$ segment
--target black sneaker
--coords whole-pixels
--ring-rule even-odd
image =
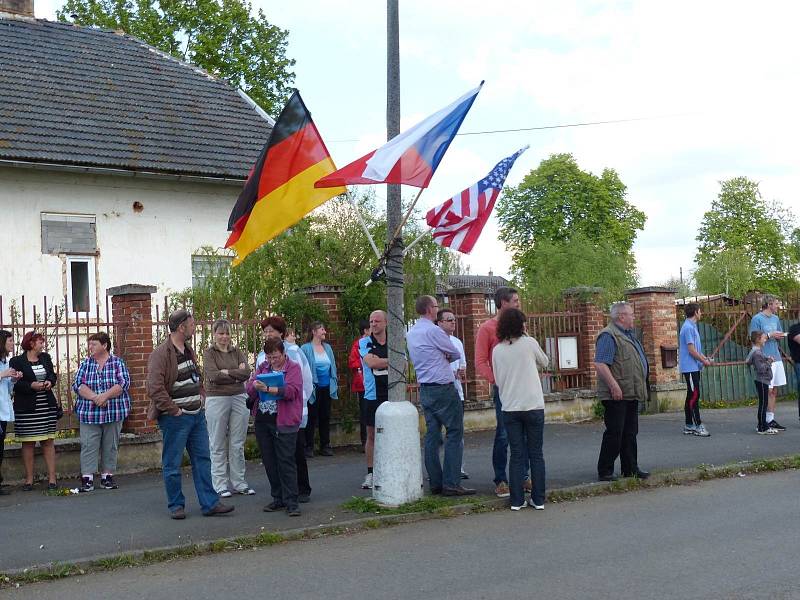
[[[775,429],[779,431],[784,431],[787,429],[781,425],[777,422],[777,421],[773,420],[769,423],[768,422],[768,427]]]
[[[263,512],[274,512],[282,510],[287,507],[281,502],[277,501],[274,501],[263,507]]]
[[[89,492],[94,491],[93,479],[88,477],[83,477],[81,485],[79,489],[80,492]]]
[[[105,489],[111,490],[112,489],[118,489],[118,485],[114,482],[112,474],[105,477],[101,478],[101,486]]]

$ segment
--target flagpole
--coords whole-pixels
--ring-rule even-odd
[[[392,237],[392,239],[397,238],[400,234],[402,229],[405,225],[411,214],[421,194],[425,190],[421,187],[418,193],[412,202],[408,210],[400,224],[399,224]]]
[[[415,245],[424,237],[434,230],[430,229],[422,233],[407,246],[405,248],[403,252],[403,256],[406,256],[414,245]]]
[[[348,199],[353,207],[355,211],[360,224],[375,254],[379,261],[380,261],[382,257],[360,213],[359,207],[357,205],[350,194],[348,194]]]

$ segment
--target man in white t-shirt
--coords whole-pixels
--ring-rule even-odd
[[[456,379],[454,383],[463,404],[465,398],[463,384],[466,379],[466,371],[467,363],[463,344],[460,339],[453,335],[456,328],[456,318],[453,312],[448,309],[440,309],[437,314],[437,325],[449,336],[450,340],[459,352],[460,358],[451,362],[450,364]],[[469,477],[465,470],[465,464],[462,451],[461,479],[468,479]]]

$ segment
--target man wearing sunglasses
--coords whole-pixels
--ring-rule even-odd
[[[186,519],[184,495],[181,484],[181,465],[184,448],[189,454],[194,484],[203,515],[216,516],[232,512],[235,507],[222,504],[212,484],[209,442],[204,406],[205,392],[194,352],[187,342],[195,333],[196,325],[191,313],[184,309],[179,309],[170,314],[168,323],[170,334],[164,342],[154,349],[148,360],[146,388],[150,403],[147,415],[148,419],[157,420],[162,434],[162,470],[171,519]]]

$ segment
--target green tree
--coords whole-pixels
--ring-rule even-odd
[[[759,287],[756,267],[752,260],[752,256],[746,251],[735,248],[731,248],[720,251],[706,261],[693,272],[699,294],[713,294],[722,293],[737,298],[741,298],[749,291]]]
[[[290,229],[249,255],[238,267],[211,272],[200,287],[186,289],[172,296],[173,305],[191,304],[196,314],[215,317],[223,311],[246,318],[257,318],[270,311],[281,312],[297,327],[322,316],[296,290],[320,284],[343,287],[339,307],[350,332],[354,334],[359,319],[366,318],[371,310],[386,308],[386,286],[381,280],[365,288],[377,260],[357,219],[353,205],[344,197],[332,200]],[[434,243],[430,237],[426,237],[411,250],[405,261],[406,286],[405,293],[407,314],[412,314],[414,300],[418,295],[435,293],[437,277],[447,275],[453,262],[450,252]],[[358,209],[377,244],[385,237],[385,218],[375,205],[374,195],[362,195],[356,199]],[[412,219],[406,229],[407,243],[421,232],[418,220]],[[218,256],[220,251],[204,248],[205,253]]]
[[[519,186],[507,188],[497,207],[501,238],[512,253],[512,268],[528,294],[541,297],[557,297],[563,288],[578,285],[593,285],[605,288],[609,294],[619,294],[624,288],[635,284],[635,261],[632,248],[638,230],[643,228],[646,215],[626,201],[626,187],[613,169],[605,169],[600,176],[581,170],[571,154],[555,154],[545,160],[525,177]]]
[[[276,115],[288,97],[294,78],[291,68],[296,61],[286,57],[288,32],[268,22],[262,10],[253,15],[251,3],[246,0],[68,0],[57,13],[58,20],[84,26],[119,29],[181,60],[189,61],[246,92],[269,114]]]
[[[720,182],[720,191],[710,210],[705,213],[697,237],[698,245],[695,261],[698,266],[695,276],[700,290],[704,293],[716,293],[725,291],[725,283],[731,292],[738,294],[742,287],[764,291],[779,292],[797,288],[798,282],[798,248],[794,239],[795,219],[792,213],[778,202],[768,203],[762,200],[758,184],[745,177],[737,177]]]
[[[568,242],[541,241],[529,251],[531,256],[523,253],[520,258],[516,274],[527,298],[537,301],[547,302],[561,297],[561,293],[568,288],[579,286],[602,287],[604,299],[614,300],[623,296],[623,290],[636,286],[636,278],[630,263],[632,257],[617,252],[605,241],[593,242],[581,233],[575,233]]]
[[[658,284],[662,287],[673,289],[676,291],[676,298],[685,298],[697,295],[693,286],[693,282],[691,277],[682,280],[676,276],[671,276],[665,282]]]

